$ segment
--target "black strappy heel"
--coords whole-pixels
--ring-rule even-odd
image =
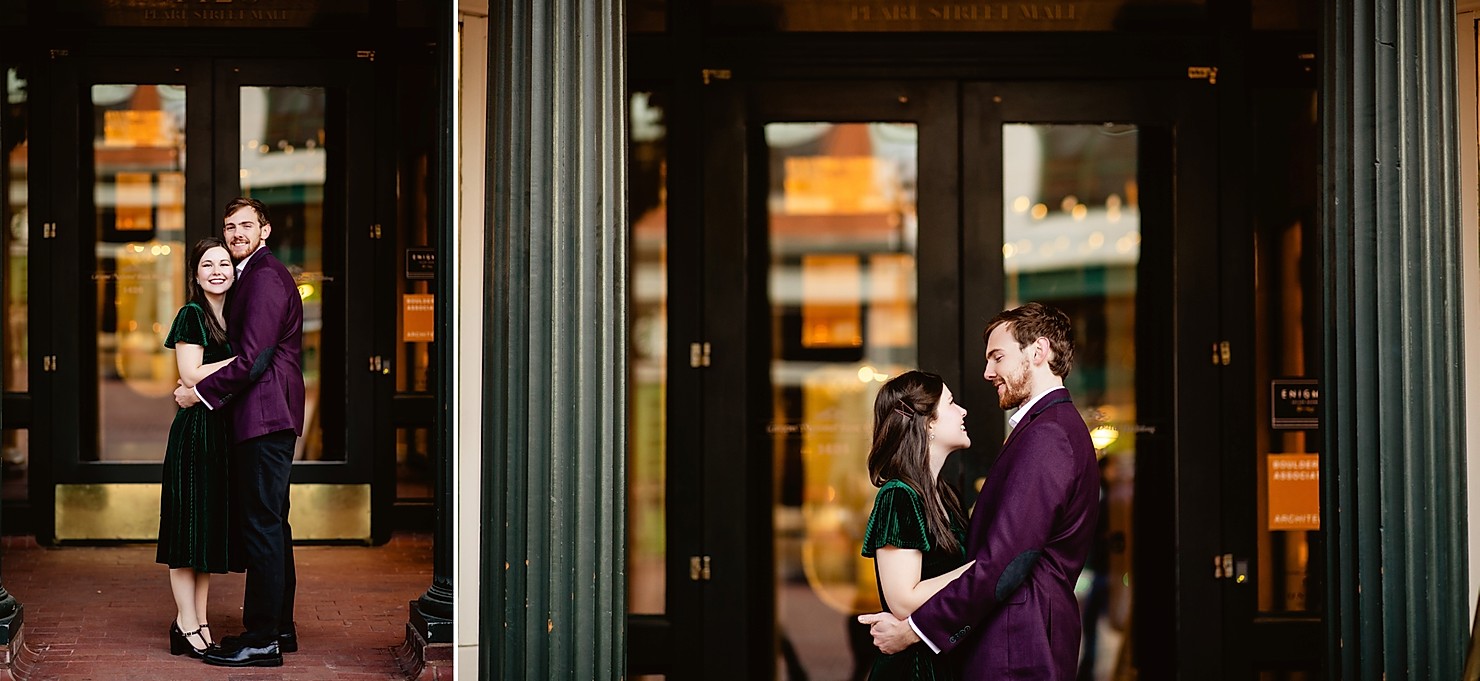
[[[176,622],[172,622],[170,629],[170,651],[172,655],[188,655],[197,659],[201,658],[208,648],[197,649],[189,641],[189,636],[199,636],[204,644],[204,638],[201,634],[199,628],[190,632],[183,632]]]
[[[213,641],[207,641],[203,633],[201,637],[203,642],[207,644],[207,649],[211,648],[216,647],[216,643]],[[203,622],[199,624],[199,629],[204,631],[208,631],[209,627],[208,623]]]

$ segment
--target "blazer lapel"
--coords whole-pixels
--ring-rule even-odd
[[[235,337],[239,331],[243,316],[240,307],[241,303],[237,294],[241,288],[241,283],[249,273],[263,264],[264,258],[271,257],[271,252],[269,248],[262,248],[255,252],[248,260],[238,273],[232,288],[228,290],[226,304],[228,328],[228,338]]]
[[[1023,417],[1008,435],[1003,444],[1001,450],[1005,451],[1018,434],[1024,430],[1045,411],[1050,407],[1060,403],[1072,402],[1067,389],[1056,389],[1042,398],[1039,402],[1034,405],[1031,412]]]

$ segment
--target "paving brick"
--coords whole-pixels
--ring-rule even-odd
[[[165,566],[154,563],[154,545],[134,544],[100,547],[40,547],[29,537],[0,537],[4,587],[25,606],[24,645],[34,656],[29,681],[298,681],[339,680],[362,681],[403,679],[392,651],[402,643],[408,617],[407,602],[420,596],[431,585],[432,543],[430,534],[397,534],[385,546],[295,546],[298,581],[296,616],[301,652],[285,655],[285,667],[233,669],[211,667],[185,657],[169,656],[167,630],[174,613]],[[212,577],[210,623],[217,638],[239,632],[244,576],[220,575]]]

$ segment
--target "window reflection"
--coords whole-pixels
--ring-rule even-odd
[[[0,371],[4,376],[4,392],[26,392],[28,388],[28,271],[29,159],[27,82],[14,67],[5,70],[5,101],[0,116],[0,154],[4,165],[0,167],[0,240],[5,256],[3,277],[6,291],[0,301],[5,328],[3,344],[4,364]],[[27,477],[29,458],[28,431],[23,429],[5,429],[0,437],[0,476],[3,480],[3,498],[9,500],[28,499]]]
[[[879,386],[891,376],[916,366],[917,133],[914,124],[772,123],[764,127],[769,153],[770,306],[772,315],[771,412],[768,427],[775,478],[774,528],[778,634],[785,678],[843,678],[848,669],[867,670],[873,650],[850,645],[849,634],[859,634],[853,615],[880,610],[872,562],[860,555],[862,536],[876,491],[868,478],[866,459],[872,426],[872,403]]]
[[[1076,589],[1084,612],[1082,678],[1120,678],[1117,661],[1129,664],[1129,655],[1122,655],[1131,614],[1133,534],[1131,516],[1135,462],[1136,286],[1141,242],[1138,182],[1138,129],[1130,125],[1051,125],[1011,124],[1003,126],[1004,263],[1006,308],[1036,301],[1060,307],[1074,321],[1075,365],[1066,383],[1091,433],[1102,471],[1101,507],[1098,536]]]
[[[324,372],[340,370],[344,362],[331,362],[326,367],[321,358],[324,348],[343,347],[343,328],[338,328],[339,318],[332,316],[328,328],[324,312],[342,300],[340,269],[325,266],[336,261],[324,249],[336,242],[324,238],[326,222],[332,221],[333,201],[326,201],[328,166],[339,161],[328,127],[331,92],[324,87],[248,86],[240,88],[241,194],[262,200],[271,211],[272,231],[267,244],[297,279],[304,312],[302,361],[305,383],[305,433],[298,441],[294,459],[300,461],[343,460],[345,456],[342,428],[324,425],[343,425],[344,396],[341,383]]]
[[[171,84],[96,84],[91,87],[93,138],[94,267],[91,276],[95,302],[98,441],[93,452],[82,451],[83,460],[152,462],[162,460],[174,408],[171,394],[177,379],[174,353],[162,346],[172,320],[184,298],[184,249],[185,87]]]
[[[667,277],[667,132],[661,95],[641,92],[633,94],[630,103],[630,137],[628,200],[630,227],[629,351],[628,554],[627,558],[629,612],[653,614],[666,612],[666,525]]]

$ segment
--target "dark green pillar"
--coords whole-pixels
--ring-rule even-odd
[[[1329,541],[1328,609],[1330,678],[1365,681],[1460,678],[1468,634],[1460,253],[1457,169],[1454,10],[1450,3],[1415,0],[1336,0],[1325,18],[1322,114],[1325,134],[1323,223],[1327,328],[1327,446],[1323,490]]]
[[[484,364],[484,458],[479,677],[487,679],[615,679],[625,674],[625,522],[626,344],[625,45],[619,0],[499,0],[490,7],[488,176],[488,245]]]

